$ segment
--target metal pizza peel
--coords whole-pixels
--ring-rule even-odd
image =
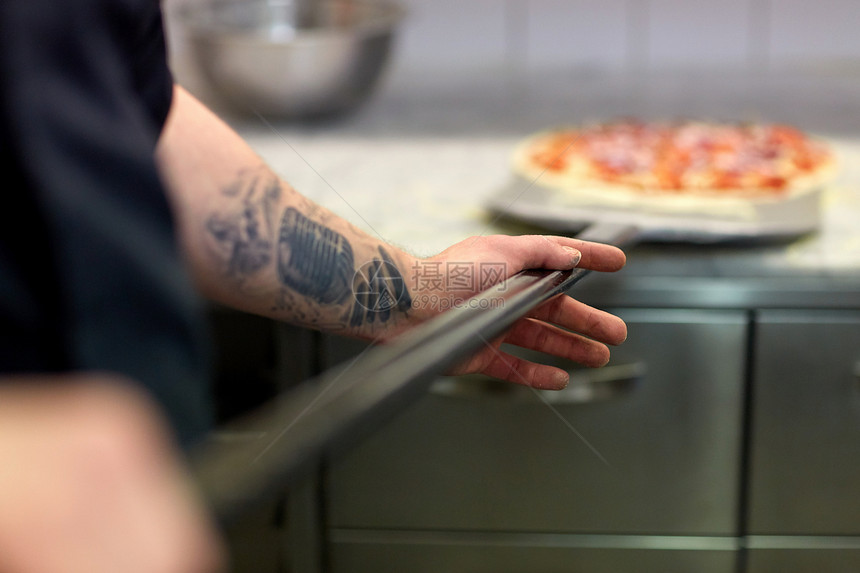
[[[441,314],[387,344],[369,349],[351,362],[325,371],[214,432],[191,453],[191,467],[194,480],[218,520],[227,523],[289,485],[305,479],[314,464],[348,450],[363,436],[373,432],[427,392],[441,374],[497,336],[538,305],[571,288],[591,272],[578,268],[567,271],[526,270],[473,297],[476,303],[503,300],[504,304],[466,304]],[[705,213],[665,213],[574,201],[560,191],[521,180],[514,180],[490,199],[486,207],[499,216],[514,217],[557,232],[575,234],[579,239],[625,247],[640,241],[680,241],[713,242],[735,239],[757,239],[794,236],[815,231],[819,225],[821,190],[816,190],[781,201],[759,203],[751,215],[735,218]]]
[[[227,523],[290,484],[305,479],[312,464],[350,449],[358,439],[384,424],[409,404],[420,398],[443,372],[509,328],[515,321],[543,302],[569,289],[591,272],[578,268],[567,271],[526,270],[475,296],[476,302],[504,300],[504,304],[467,304],[441,314],[386,345],[374,347],[351,362],[322,373],[221,428],[198,446],[191,456],[191,470],[203,497],[220,521]],[[754,219],[733,220],[703,214],[682,216],[570,203],[555,190],[516,180],[490,200],[488,207],[497,214],[522,219],[558,232],[574,232],[579,239],[626,247],[643,240],[715,242],[730,239],[753,239],[791,236],[814,231],[818,226],[820,191],[761,208]]]
[[[485,345],[538,305],[569,289],[592,272],[584,267],[564,271],[538,270],[522,271],[476,295],[467,303],[440,314],[386,344],[372,347],[353,360],[319,374],[222,427],[196,446],[190,456],[192,475],[204,500],[221,523],[228,524],[264,500],[279,494],[288,485],[305,479],[315,463],[347,451],[359,440],[381,426],[426,393],[442,373]],[[579,239],[625,246],[633,239],[633,228],[606,223],[586,230]]]
[[[815,232],[820,226],[821,202],[823,186],[779,200],[747,201],[741,213],[714,212],[704,208],[671,211],[634,206],[620,206],[609,201],[604,202],[594,195],[585,197],[520,178],[513,178],[511,182],[497,192],[485,205],[494,216],[517,219],[558,233],[577,234],[587,227],[596,225],[625,226],[637,229],[636,239],[640,241],[712,243],[733,240],[747,240],[784,239]]]

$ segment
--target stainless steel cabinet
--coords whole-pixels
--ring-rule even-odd
[[[849,537],[785,537],[755,536],[749,538],[746,565],[743,570],[748,573],[852,573],[860,570],[860,539]]]
[[[860,378],[860,312],[820,311],[763,311],[757,323],[753,378],[753,405],[749,499],[749,573],[837,573],[860,570]]]
[[[209,315],[214,362],[213,369],[215,375],[213,390],[216,419],[220,424],[242,415],[290,387],[300,384],[312,371],[313,334],[307,330],[275,322],[222,307],[211,307]],[[272,498],[223,528],[230,571],[252,571],[256,573],[273,573],[281,571],[284,551],[283,496]]]
[[[816,311],[765,311],[760,314],[756,335],[753,393],[752,457],[750,481],[750,533],[757,535],[860,535],[860,383],[857,369],[860,364],[860,312]]]
[[[442,381],[428,396],[340,460],[333,461],[326,482],[327,521],[332,530],[333,572],[368,571],[367,563],[416,558],[429,547],[421,544],[409,550],[399,543],[342,541],[353,531],[441,531],[445,532],[599,534],[634,540],[641,536],[701,536],[706,545],[739,534],[739,497],[743,386],[748,326],[747,313],[730,311],[629,310],[618,312],[629,322],[629,341],[615,350],[609,379],[579,377],[564,394],[542,393],[509,385],[494,385],[478,380],[463,382]],[[491,562],[534,563],[533,571],[605,571],[621,556],[608,548],[521,548],[508,554],[496,546]],[[629,571],[732,571],[732,551],[706,558],[706,552],[659,550],[659,543],[642,549],[641,567]],[[478,549],[456,541],[434,548],[452,557],[446,572],[491,570],[476,568],[468,554]],[[569,565],[578,558],[595,565],[579,570]],[[332,340],[328,350],[336,361],[338,345]],[[696,559],[717,559],[710,567]],[[419,571],[416,565],[398,570]],[[691,558],[698,565],[684,568]],[[629,557],[636,553],[617,547]]]

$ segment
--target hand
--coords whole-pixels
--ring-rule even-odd
[[[414,300],[419,304],[423,300],[436,301],[436,308],[423,308],[423,312],[440,312],[506,278],[526,269],[568,270],[577,266],[598,271],[612,272],[621,269],[626,261],[624,253],[616,247],[555,236],[532,235],[519,237],[505,236],[475,237],[462,241],[439,254],[416,264]],[[626,325],[620,318],[585,305],[562,293],[534,309],[530,315],[521,319],[501,338],[488,342],[484,348],[454,370],[451,374],[480,373],[504,380],[543,389],[561,389],[567,385],[570,376],[562,369],[521,359],[499,350],[503,342],[568,359],[590,367],[604,366],[609,360],[609,345],[621,344],[627,337]],[[500,272],[491,283],[481,279],[493,278],[493,272],[486,272],[495,269]],[[458,269],[463,272],[463,276],[454,276]],[[460,290],[450,285],[467,287]]]
[[[7,380],[0,383],[0,520],[0,572],[13,573],[209,573],[221,569],[220,544],[192,490],[154,408],[129,385],[103,375],[58,376]]]

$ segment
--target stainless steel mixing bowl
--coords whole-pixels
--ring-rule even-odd
[[[214,94],[239,111],[289,118],[304,118],[333,115],[351,110],[364,101],[373,90],[388,62],[394,35],[403,15],[403,9],[391,0],[205,0],[189,4],[178,16],[184,28],[191,57]]]

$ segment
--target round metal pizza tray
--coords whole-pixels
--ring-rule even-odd
[[[738,215],[709,213],[706,209],[671,212],[632,206],[622,207],[608,202],[604,204],[592,197],[585,199],[559,189],[548,187],[519,178],[515,178],[491,197],[486,206],[495,216],[508,217],[534,224],[555,232],[574,233],[587,226],[598,223],[609,223],[637,227],[639,240],[659,242],[699,242],[704,243],[734,240],[756,240],[789,238],[813,232],[819,229],[822,189],[817,188],[779,200],[750,201],[746,210]]]

